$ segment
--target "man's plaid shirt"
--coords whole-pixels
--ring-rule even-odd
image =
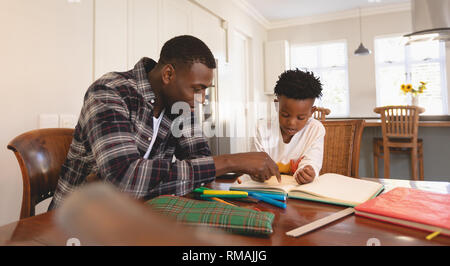
[[[62,167],[57,187],[49,210],[58,207],[66,196],[79,186],[86,182],[86,176],[95,172],[100,179],[113,184],[121,190],[137,198],[149,198],[164,194],[184,195],[202,184],[213,181],[215,176],[215,165],[205,138],[194,134],[190,137],[182,136],[176,139],[171,132],[171,125],[176,116],[172,115],[167,110],[162,119],[156,140],[148,159],[143,158],[149,146],[153,131],[153,104],[155,97],[148,80],[148,73],[157,63],[151,59],[143,57],[133,69],[126,72],[114,72],[106,74],[92,84],[87,91],[77,126],[74,133],[74,137],[65,162]]]

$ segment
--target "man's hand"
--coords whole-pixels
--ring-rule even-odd
[[[295,173],[294,177],[298,184],[305,184],[309,183],[313,181],[315,177],[315,172],[311,165],[306,165],[306,166],[299,170]]]
[[[228,172],[243,173],[250,175],[252,179],[256,181],[263,182],[273,176],[276,176],[278,181],[281,182],[281,176],[279,172],[278,167],[274,161],[270,157],[267,153],[263,152],[251,152],[247,153],[243,153],[222,155],[213,157],[216,167],[216,176],[224,174]]]

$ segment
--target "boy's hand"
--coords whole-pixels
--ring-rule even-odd
[[[311,165],[306,165],[305,167],[299,170],[295,173],[294,177],[298,184],[305,184],[309,183],[313,181],[315,177],[315,172]]]

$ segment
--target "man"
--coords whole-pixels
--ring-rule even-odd
[[[175,137],[170,126],[178,114],[171,114],[172,107],[175,103],[186,102],[192,110],[194,103],[195,94],[200,94],[204,101],[205,89],[211,85],[213,77],[213,70],[216,66],[214,58],[209,48],[200,40],[192,36],[178,36],[166,42],[162,49],[158,63],[148,58],[142,58],[133,69],[126,72],[114,72],[106,74],[92,84],[87,91],[72,143],[65,162],[62,167],[57,187],[49,209],[59,206],[65,197],[76,188],[86,182],[86,177],[94,172],[100,180],[113,184],[121,190],[137,198],[149,198],[164,194],[185,195],[202,184],[213,181],[215,177],[230,172],[250,174],[255,180],[263,181],[274,175],[280,178],[278,168],[273,160],[264,152],[235,154],[212,156],[205,138],[196,134],[185,134]]]

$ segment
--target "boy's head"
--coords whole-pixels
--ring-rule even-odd
[[[172,38],[163,45],[157,67],[160,71],[164,88],[162,92],[165,101],[165,105],[169,107],[174,103],[180,101],[187,102],[193,110],[194,104],[194,94],[201,94],[203,102],[205,95],[205,89],[210,86],[213,78],[213,71],[216,67],[215,59],[211,51],[205,43],[196,37],[187,35],[183,35]]]
[[[280,75],[274,90],[276,96],[279,103],[279,108],[278,112],[280,128],[284,136],[289,137],[290,138],[303,128],[315,109],[314,103],[316,98],[322,97],[322,85],[318,77],[314,77],[314,73],[297,69],[294,70],[288,70]]]

